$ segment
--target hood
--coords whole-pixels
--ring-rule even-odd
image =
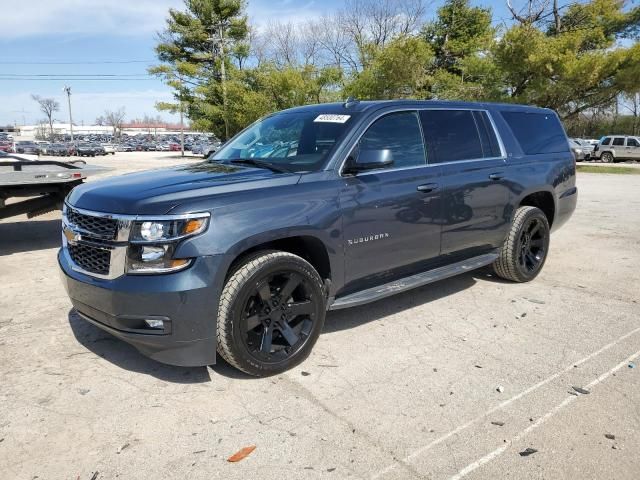
[[[175,208],[188,203],[199,203],[205,198],[222,196],[248,190],[294,184],[298,182],[301,174],[287,173],[275,173],[270,170],[250,167],[205,162],[179,166],[169,168],[132,173],[83,184],[73,189],[68,198],[68,203],[74,207],[101,212],[135,215],[160,215],[168,213]],[[216,202],[210,202],[213,208]]]

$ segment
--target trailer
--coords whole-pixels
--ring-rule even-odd
[[[61,208],[67,194],[75,187],[81,184],[88,176],[105,172],[112,169],[104,167],[91,166],[80,160],[65,162],[46,160],[31,160],[18,155],[4,154],[0,153],[0,219],[26,214],[29,219]],[[15,201],[16,197],[24,199]]]

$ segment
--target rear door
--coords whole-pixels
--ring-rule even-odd
[[[626,141],[625,156],[630,159],[636,160],[640,160],[640,141],[636,138],[632,137],[628,137]]]
[[[430,164],[437,165],[442,169],[441,175],[443,222],[441,240],[441,254],[466,253],[470,255],[498,247],[502,244],[507,234],[509,226],[507,207],[509,196],[506,159],[489,115],[486,111],[458,109],[421,110],[421,118]]]

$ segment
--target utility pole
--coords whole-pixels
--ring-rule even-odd
[[[179,107],[180,119],[180,135],[181,151],[181,155],[183,158],[185,154],[184,145],[184,131],[183,112],[183,108],[182,99],[180,99]]]
[[[63,90],[66,92],[68,99],[69,118],[70,128],[71,142],[73,143],[74,141],[73,128],[72,116],[71,103],[71,87],[69,86],[65,86]]]
[[[220,69],[222,93],[223,93],[223,117],[225,128],[225,140],[228,140],[229,136],[229,127],[227,111],[227,99],[226,76],[225,53],[225,45],[224,47],[225,39],[224,34],[226,26],[224,22],[217,22],[212,27],[212,62],[215,60],[216,50],[219,49],[221,64]],[[219,36],[216,39],[216,30]]]

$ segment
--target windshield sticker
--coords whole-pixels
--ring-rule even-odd
[[[328,114],[320,114],[314,121],[315,122],[336,123],[345,124],[349,119],[351,115]]]

